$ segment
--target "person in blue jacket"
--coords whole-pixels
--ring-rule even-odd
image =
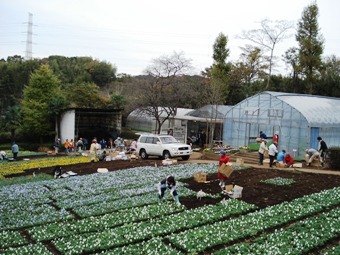
[[[286,152],[287,151],[283,150],[279,152],[277,157],[277,161],[279,162],[283,162],[284,157],[285,157]]]

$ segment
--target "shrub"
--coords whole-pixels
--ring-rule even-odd
[[[328,150],[327,155],[328,153],[328,160],[329,166],[331,169],[338,170],[340,169],[340,147],[330,147]]]

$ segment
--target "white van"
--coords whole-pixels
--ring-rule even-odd
[[[146,135],[142,134],[139,138],[137,142],[137,152],[142,159],[146,159],[150,156],[158,156],[164,159],[176,157],[180,157],[184,160],[188,160],[192,152],[191,146],[180,142],[170,135],[156,135],[150,134]]]

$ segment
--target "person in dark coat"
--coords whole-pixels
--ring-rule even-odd
[[[317,139],[319,143],[318,152],[319,150],[320,156],[320,160],[322,167],[326,158],[326,153],[328,148],[327,145],[323,139],[319,136]]]
[[[203,130],[200,136],[201,147],[204,148],[206,143],[207,137],[206,136],[206,132]]]
[[[263,139],[267,139],[267,138],[266,134],[262,131],[260,131],[260,138]]]
[[[62,172],[61,165],[60,167],[59,165],[55,167],[53,171],[54,178],[57,179],[55,178],[60,178],[61,174],[62,176]]]

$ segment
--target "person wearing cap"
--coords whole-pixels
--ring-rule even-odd
[[[309,149],[306,149],[306,154],[308,154],[309,158],[308,163],[306,165],[308,166],[313,162],[314,158],[319,157],[321,162],[320,154],[316,149],[312,148]]]
[[[277,161],[279,162],[283,162],[286,152],[287,151],[283,150],[279,152],[277,156]]]
[[[5,151],[0,151],[0,160],[4,160],[7,159],[7,155]]]
[[[263,165],[264,154],[266,150],[267,152],[269,151],[266,145],[267,144],[267,140],[266,139],[262,139],[262,142],[261,143],[258,151],[259,155],[259,160],[258,165]]]
[[[224,163],[226,164],[231,161],[230,160],[228,156],[227,156],[225,151],[224,150],[220,150],[219,155],[219,167]],[[224,176],[222,173],[218,172],[217,176],[220,181],[219,184],[220,188],[221,186],[222,191],[224,190],[226,181],[228,180],[228,177]]]
[[[168,176],[164,179],[158,184],[158,201],[161,202],[162,202],[166,189],[169,189],[171,194],[177,205],[181,205],[181,203],[179,201],[179,196],[176,189],[176,184],[175,177],[170,175],[171,176]]]
[[[274,141],[269,147],[269,154],[270,164],[270,168],[273,168],[273,164],[275,159],[278,152],[277,147],[277,142]]]

